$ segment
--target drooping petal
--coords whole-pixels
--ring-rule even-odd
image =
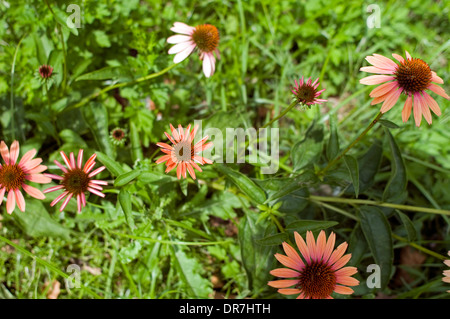
[[[196,46],[195,44],[189,44],[184,50],[176,54],[173,60],[174,63],[180,63],[190,55]]]
[[[7,213],[11,215],[14,210],[15,206],[15,195],[14,190],[10,190],[8,193],[7,200],[7,205],[6,203],[7,209]]]
[[[443,88],[439,86],[434,84],[435,83],[430,83],[428,87],[426,87],[435,93],[447,99],[450,99],[450,97],[448,96]]]
[[[22,184],[22,187],[25,192],[31,196],[37,199],[38,199],[42,200],[46,198],[44,194],[38,189],[32,186],[26,184]]]
[[[23,195],[19,189],[15,189],[14,191],[15,197],[16,202],[19,209],[23,212],[25,211],[26,204]]]
[[[353,293],[354,292],[353,289],[350,288],[345,286],[336,285],[334,292],[339,293],[337,294],[342,294],[349,295]]]
[[[400,97],[401,91],[402,90],[398,89],[396,90],[391,92],[390,94],[383,103],[383,104],[380,111],[382,112],[380,113],[385,113],[393,107]]]
[[[418,94],[415,93],[414,95],[413,104],[413,112],[416,126],[419,127],[421,122],[422,116],[422,110],[419,99],[417,98]]]
[[[25,175],[25,179],[26,179],[32,182],[46,184],[51,182],[53,180],[49,177],[45,176],[41,174],[27,174],[29,175]]]
[[[441,114],[441,111],[439,106],[435,100],[429,95],[425,92],[422,92],[424,100],[425,100],[427,104],[434,113],[438,116],[442,115]]]
[[[402,112],[402,120],[403,122],[407,122],[411,114],[412,104],[412,97],[408,95],[408,96],[405,102]]]
[[[72,192],[71,194],[70,192],[67,197],[65,199],[63,203],[60,208],[60,212],[62,212],[66,207],[68,203],[73,196]]]
[[[396,82],[387,82],[389,83],[385,83],[379,86],[373,90],[372,91],[369,95],[371,96],[369,97],[376,97],[381,96],[385,94],[398,87],[398,83]]]
[[[298,280],[276,280],[272,281],[270,281],[269,280],[268,285],[275,288],[285,288],[290,287],[295,285],[300,281]]]
[[[300,276],[300,273],[291,269],[285,268],[276,268],[278,269],[271,270],[270,273],[271,275],[282,278],[291,278]]]

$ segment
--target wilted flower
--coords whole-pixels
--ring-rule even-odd
[[[305,105],[309,107],[315,104],[321,104],[327,100],[318,98],[325,89],[317,90],[317,89],[320,84],[318,77],[313,83],[311,77],[305,82],[303,75],[299,82],[295,81],[295,87],[291,90],[298,104]]]

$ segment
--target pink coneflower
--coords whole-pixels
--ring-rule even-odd
[[[52,67],[48,65],[43,65],[39,67],[39,73],[42,79],[46,80],[50,78],[53,74],[53,67]]]
[[[218,30],[215,26],[208,24],[199,25],[195,27],[192,27],[180,22],[175,22],[173,27],[171,28],[172,32],[181,33],[168,38],[167,42],[171,44],[176,44],[167,52],[170,54],[176,54],[174,58],[174,63],[179,63],[188,57],[192,53],[195,48],[198,48],[200,59],[203,60],[203,71],[206,77],[209,77],[213,75],[215,71],[215,61],[214,52],[220,60],[218,48],[219,41],[220,39]]]
[[[315,104],[321,104],[328,100],[322,99],[317,99],[325,89],[318,91],[317,89],[321,82],[318,82],[319,78],[317,78],[313,83],[311,77],[305,82],[303,75],[299,82],[295,81],[295,87],[291,90],[294,95],[296,100],[298,104],[302,104],[309,107]]]
[[[6,205],[8,214],[12,213],[16,204],[23,213],[26,205],[24,197],[20,190],[21,188],[32,197],[39,199],[45,199],[45,195],[38,189],[24,183],[28,181],[45,184],[51,182],[51,179],[40,174],[48,168],[41,164],[42,160],[41,158],[37,158],[33,159],[37,152],[33,149],[24,154],[21,160],[17,162],[19,155],[19,141],[12,142],[10,152],[4,141],[1,141],[0,146],[0,152],[5,164],[0,165],[0,204],[2,203],[5,195],[7,192],[7,200]]]
[[[192,131],[190,131],[191,125],[189,124],[185,131],[181,125],[179,125],[177,130],[170,124],[172,135],[171,137],[167,132],[164,133],[173,144],[173,146],[161,142],[156,144],[161,148],[161,151],[167,154],[159,158],[156,162],[156,164],[166,162],[166,174],[176,167],[177,167],[177,178],[180,179],[182,175],[186,179],[186,170],[195,181],[196,177],[194,168],[200,172],[203,170],[196,164],[204,165],[202,164],[212,164],[213,162],[206,158],[200,156],[197,154],[213,146],[213,142],[206,143],[208,136],[203,137],[201,140],[194,145],[193,143],[195,135],[198,129],[198,125],[195,125]]]
[[[442,278],[443,282],[450,283],[450,270],[444,270],[443,273],[444,277]],[[450,259],[446,260],[445,259],[444,264],[449,267],[450,267]],[[448,251],[448,255],[450,256],[450,251]],[[450,293],[450,290],[446,291],[449,293]]]
[[[383,84],[374,89],[369,95],[374,98],[371,104],[374,105],[383,102],[381,109],[381,113],[385,113],[393,107],[402,93],[407,96],[402,113],[402,119],[404,123],[410,118],[412,106],[415,106],[413,111],[416,126],[420,126],[422,114],[429,124],[433,123],[430,108],[437,116],[441,116],[441,111],[437,103],[426,91],[427,89],[447,99],[450,99],[445,90],[433,83],[444,84],[443,80],[433,71],[432,71],[427,63],[420,59],[411,57],[406,50],[406,61],[402,56],[395,54],[391,54],[399,63],[399,64],[390,59],[378,54],[373,54],[373,56],[367,56],[366,60],[374,66],[363,67],[359,70],[366,72],[379,74],[360,79],[360,83],[368,85]]]
[[[94,154],[88,159],[83,168],[82,169],[83,157],[83,149],[80,149],[78,155],[76,163],[73,151],[70,154],[70,160],[65,153],[61,151],[60,153],[67,167],[67,168],[56,160],[54,162],[63,172],[62,176],[51,174],[45,174],[46,176],[60,181],[60,185],[49,188],[43,191],[47,193],[59,190],[64,190],[62,194],[52,201],[50,205],[53,206],[60,201],[65,198],[63,203],[60,208],[61,213],[63,211],[72,197],[77,198],[78,212],[80,214],[82,207],[86,207],[86,201],[85,194],[87,191],[103,198],[105,195],[100,192],[104,189],[99,185],[109,185],[106,181],[91,179],[96,175],[105,169],[105,166],[99,167],[91,172],[95,165],[96,154]]]
[[[297,299],[332,299],[331,295],[333,292],[341,294],[352,294],[354,290],[346,286],[355,286],[359,284],[359,281],[351,276],[357,272],[356,267],[347,267],[341,268],[351,259],[351,254],[343,255],[348,245],[345,241],[333,251],[335,243],[335,234],[332,232],[327,241],[325,231],[321,230],[316,243],[312,232],[308,231],[306,237],[306,243],[300,235],[296,232],[294,233],[296,244],[303,258],[301,258],[295,249],[285,242],[282,245],[287,256],[278,253],[274,255],[280,263],[289,268],[280,268],[272,270],[270,273],[275,276],[282,278],[294,278],[290,279],[271,281],[267,284],[275,288],[279,288],[278,292],[287,295],[298,295]]]

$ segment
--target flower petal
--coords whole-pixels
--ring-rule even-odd
[[[269,281],[268,284],[270,286],[276,288],[285,288],[290,287],[295,285],[300,281],[298,280],[277,280],[273,281]]]

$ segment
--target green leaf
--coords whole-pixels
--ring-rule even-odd
[[[295,144],[292,148],[291,152],[291,156],[293,164],[293,170],[297,171],[315,162],[319,159],[322,150],[323,144],[323,126],[321,125],[315,126],[314,122],[310,127],[306,133],[306,137],[301,141]]]
[[[385,215],[379,208],[371,206],[361,206],[361,227],[375,261],[378,266],[380,266],[381,272],[381,287],[382,289],[386,288],[391,276],[394,256],[392,239],[391,228],[389,223]]]
[[[67,20],[69,16],[58,8],[59,7],[53,6],[52,5],[52,10],[54,14],[55,19],[60,25],[66,29],[67,29],[76,36],[78,36],[78,29],[76,28],[69,28],[67,24]]]
[[[275,258],[268,257],[273,255],[277,248],[276,246],[259,245],[257,241],[262,238],[266,237],[275,232],[274,226],[268,223],[265,220],[258,223],[256,223],[259,214],[247,210],[245,215],[241,220],[239,224],[238,233],[241,252],[242,263],[246,272],[248,281],[248,289],[254,293],[257,293],[267,287],[267,282],[271,277],[269,272],[273,267],[276,262]]]
[[[413,223],[407,215],[403,213],[398,210],[396,210],[397,215],[399,216],[403,225],[404,226],[407,233],[408,241],[411,242],[415,241],[417,237],[417,233]]]
[[[125,173],[125,171],[120,164],[101,152],[96,152],[97,156],[97,159],[109,170],[112,175],[116,176],[120,176],[120,175]]]
[[[294,178],[289,178],[283,181],[280,180],[279,190],[269,196],[267,202],[276,200],[286,196],[297,190],[305,188],[310,186],[314,183],[318,181],[317,177],[314,173],[310,171],[306,171],[306,172]]]
[[[356,198],[358,197],[359,193],[359,172],[358,163],[356,159],[352,156],[346,154],[343,158],[346,166],[349,172],[353,185],[353,186],[355,193]]]
[[[378,123],[379,122],[382,125],[388,128],[395,129],[400,128],[400,126],[399,126],[393,122],[386,119],[379,119]]]
[[[285,230],[288,232],[292,232],[296,231],[297,232],[301,235],[305,235],[307,231],[311,231],[314,232],[327,229],[328,228],[335,226],[339,223],[338,222],[332,221],[327,221],[307,220],[301,220],[290,223],[286,226]]]
[[[177,181],[177,178],[174,177],[166,174],[163,174],[155,172],[148,171],[144,171],[138,176],[138,180],[143,183],[146,184],[162,184]]]
[[[288,240],[289,237],[287,233],[283,232],[284,233],[273,234],[275,235],[270,235],[260,239],[256,240],[257,243],[261,245],[270,246],[275,245],[279,245],[283,242]]]
[[[245,194],[254,201],[259,204],[263,204],[266,200],[266,195],[264,191],[249,178],[245,175],[237,171],[235,171],[223,165],[217,164],[215,166],[219,171],[225,175]]]
[[[378,171],[381,162],[383,150],[380,139],[375,141],[366,153],[362,157],[358,159],[359,173],[359,193],[365,192],[367,190],[373,185],[375,177]],[[355,192],[353,184],[348,187],[347,192],[351,193]]]
[[[349,265],[359,265],[360,261],[367,252],[367,241],[366,241],[363,233],[358,223],[353,229],[353,230],[350,236],[349,243],[349,251],[351,251],[352,255],[350,262],[349,260]]]
[[[33,38],[35,45],[36,50],[36,54],[38,61],[40,65],[44,65],[47,64],[47,55],[43,45],[41,37],[39,36],[37,32],[36,32],[34,33],[33,34]]]
[[[107,67],[84,74],[78,77],[75,81],[92,80],[105,80],[110,79],[128,81],[133,79],[133,74],[130,69],[120,66],[110,66],[112,67]]]
[[[171,259],[175,266],[178,270],[178,274],[182,282],[192,298],[208,298],[213,292],[212,285],[211,281],[201,276],[201,272],[204,270],[203,266],[196,258],[192,258],[188,257],[186,253],[179,248],[174,246],[172,246],[174,253],[172,254],[173,258]]]
[[[127,172],[120,175],[115,179],[114,184],[115,187],[121,187],[127,184],[136,178],[141,174],[141,171],[139,170],[134,170]]]
[[[109,139],[108,124],[108,112],[105,105],[101,103],[91,103],[82,108],[82,112],[83,116],[99,147],[101,151],[107,154],[108,156],[113,157],[113,150]]]
[[[95,39],[98,45],[103,48],[107,48],[111,46],[111,43],[108,36],[105,31],[101,30],[94,30],[93,33]]]
[[[139,136],[138,131],[134,122],[134,121],[130,120],[130,139],[132,151],[132,157],[133,161],[135,161],[142,160],[144,156],[142,151],[141,144]]]
[[[394,138],[388,129],[384,128],[389,142],[392,156],[391,163],[391,173],[390,177],[383,194],[383,201],[388,202],[401,202],[406,196],[407,192],[406,188],[407,184],[407,174],[405,165],[403,159],[402,155]]]
[[[336,120],[334,116],[330,116],[330,135],[327,146],[326,150],[326,154],[329,161],[333,160],[338,154],[340,149],[339,144],[339,138],[337,132]]]
[[[28,235],[32,237],[60,237],[69,240],[70,230],[64,227],[50,216],[42,203],[42,201],[34,199],[29,199],[26,203],[26,212],[22,212],[17,209],[13,212],[13,216],[23,231]]]
[[[120,249],[119,254],[119,259],[122,263],[127,264],[129,263],[138,257],[141,250],[142,249],[142,245],[140,241],[136,240],[129,245],[130,246],[123,247]]]
[[[135,228],[133,216],[132,218],[132,207],[131,196],[129,192],[125,189],[121,189],[118,196],[119,202],[122,209],[124,213],[126,221],[131,230]]]

